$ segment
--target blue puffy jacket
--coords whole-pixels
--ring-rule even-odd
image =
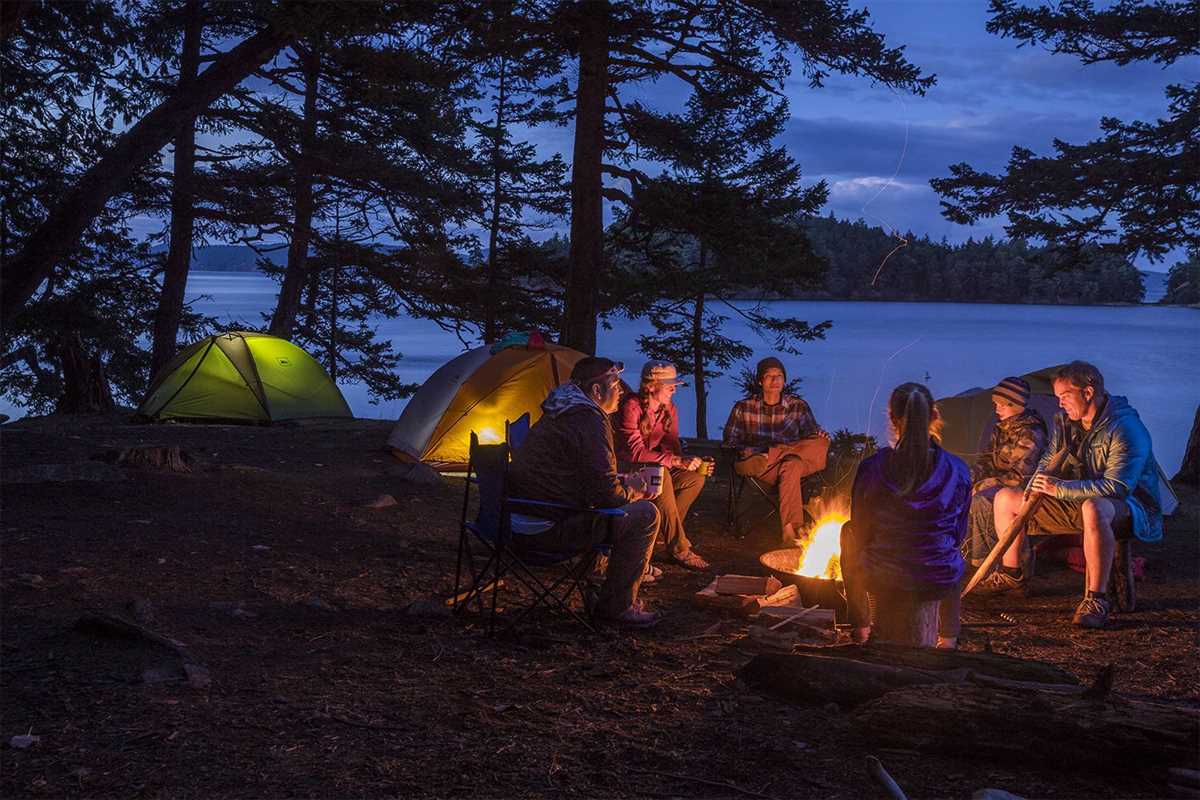
[[[1088,498],[1103,497],[1125,501],[1130,509],[1134,535],[1142,541],[1158,541],[1163,535],[1162,511],[1157,463],[1153,455],[1150,434],[1124,396],[1107,396],[1090,430],[1085,431],[1079,422],[1072,422],[1063,414],[1057,414],[1050,442],[1040,465],[1044,470],[1046,463],[1065,445],[1082,465],[1082,479],[1059,481],[1055,496],[1060,499],[1081,501]]]

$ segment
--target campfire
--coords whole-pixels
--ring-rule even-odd
[[[841,580],[840,555],[840,536],[843,525],[850,519],[840,512],[823,515],[814,527],[808,539],[803,545],[803,550],[795,571],[800,576],[837,580]]]

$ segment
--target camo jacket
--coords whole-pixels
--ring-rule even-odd
[[[1006,420],[998,421],[991,437],[988,449],[980,455],[972,470],[972,481],[975,485],[986,478],[995,478],[1004,486],[1020,486],[1035,472],[1046,447],[1048,436],[1047,426],[1041,415],[1034,409],[1027,409],[1019,414]]]

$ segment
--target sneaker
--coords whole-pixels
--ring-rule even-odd
[[[637,600],[628,608],[618,616],[607,620],[613,624],[628,628],[648,628],[654,626],[661,620],[662,616],[660,612],[647,610],[641,601]]]
[[[684,554],[675,556],[675,561],[682,566],[690,570],[701,571],[709,570],[712,565],[692,550]]]
[[[981,594],[990,595],[1000,594],[1024,589],[1025,583],[1023,577],[1018,578],[1002,569],[998,569],[993,572],[977,586],[975,591]]]
[[[1111,606],[1107,598],[1103,596],[1088,592],[1078,606],[1071,621],[1080,627],[1092,629],[1100,629],[1106,625]]]

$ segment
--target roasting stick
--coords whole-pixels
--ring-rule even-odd
[[[980,582],[989,574],[996,563],[1004,556],[1018,536],[1026,527],[1030,519],[1044,497],[1042,493],[1033,493],[1027,486],[1022,505],[1012,523],[1004,532],[961,593],[961,597],[965,597]],[[1045,470],[1038,470],[1030,480],[1030,486],[1037,475],[1042,473],[1051,474],[1057,473],[1064,464],[1068,452],[1065,446],[1048,463]]]

